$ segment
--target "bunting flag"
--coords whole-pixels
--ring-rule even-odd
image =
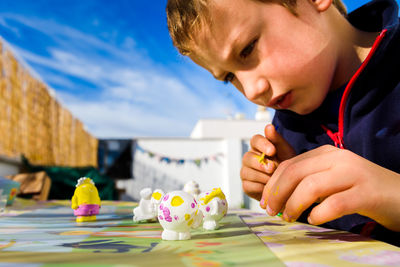
[[[172,164],[181,165],[188,163],[190,163],[194,164],[198,167],[201,167],[202,164],[206,164],[211,161],[216,161],[214,162],[220,163],[220,158],[225,156],[224,155],[223,153],[218,153],[198,158],[174,158],[156,153],[143,148],[137,144],[136,145],[136,150],[137,150],[142,153],[147,154],[150,158],[154,158],[158,160],[160,162],[164,162],[168,164]]]

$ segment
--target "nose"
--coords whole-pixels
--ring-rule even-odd
[[[242,87],[242,91],[246,98],[250,100],[251,101],[253,101],[259,98],[268,91],[270,87],[267,79],[263,76],[250,71],[243,71],[235,74],[240,83]]]

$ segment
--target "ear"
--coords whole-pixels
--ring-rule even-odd
[[[310,0],[311,3],[319,12],[323,12],[327,10],[332,4],[333,0]]]

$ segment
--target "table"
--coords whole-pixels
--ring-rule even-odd
[[[165,241],[160,239],[162,228],[158,223],[133,223],[132,218],[132,209],[137,205],[131,202],[103,201],[101,209],[96,222],[76,223],[69,201],[57,201],[37,202],[21,199],[17,199],[13,206],[0,217],[0,266],[44,266],[48,267],[79,266],[236,266],[380,266],[400,266],[400,248],[381,242],[365,238],[356,234],[313,226],[296,222],[292,223],[283,222],[279,217],[270,217],[265,214],[255,213],[248,210],[230,210],[226,217],[221,221],[222,225],[220,229],[212,231],[197,229],[192,231],[192,239],[184,241]]]

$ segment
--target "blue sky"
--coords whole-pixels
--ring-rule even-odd
[[[84,122],[90,133],[101,138],[164,137],[187,137],[198,120],[202,118],[225,118],[243,112],[247,118],[253,118],[257,107],[249,102],[230,85],[226,85],[214,79],[209,73],[197,66],[185,57],[180,56],[172,45],[166,26],[165,10],[166,0],[146,1],[132,0],[0,0],[0,35],[11,45],[13,49],[45,83],[55,90],[57,99],[79,119]],[[367,0],[345,0],[349,11],[367,2]]]

